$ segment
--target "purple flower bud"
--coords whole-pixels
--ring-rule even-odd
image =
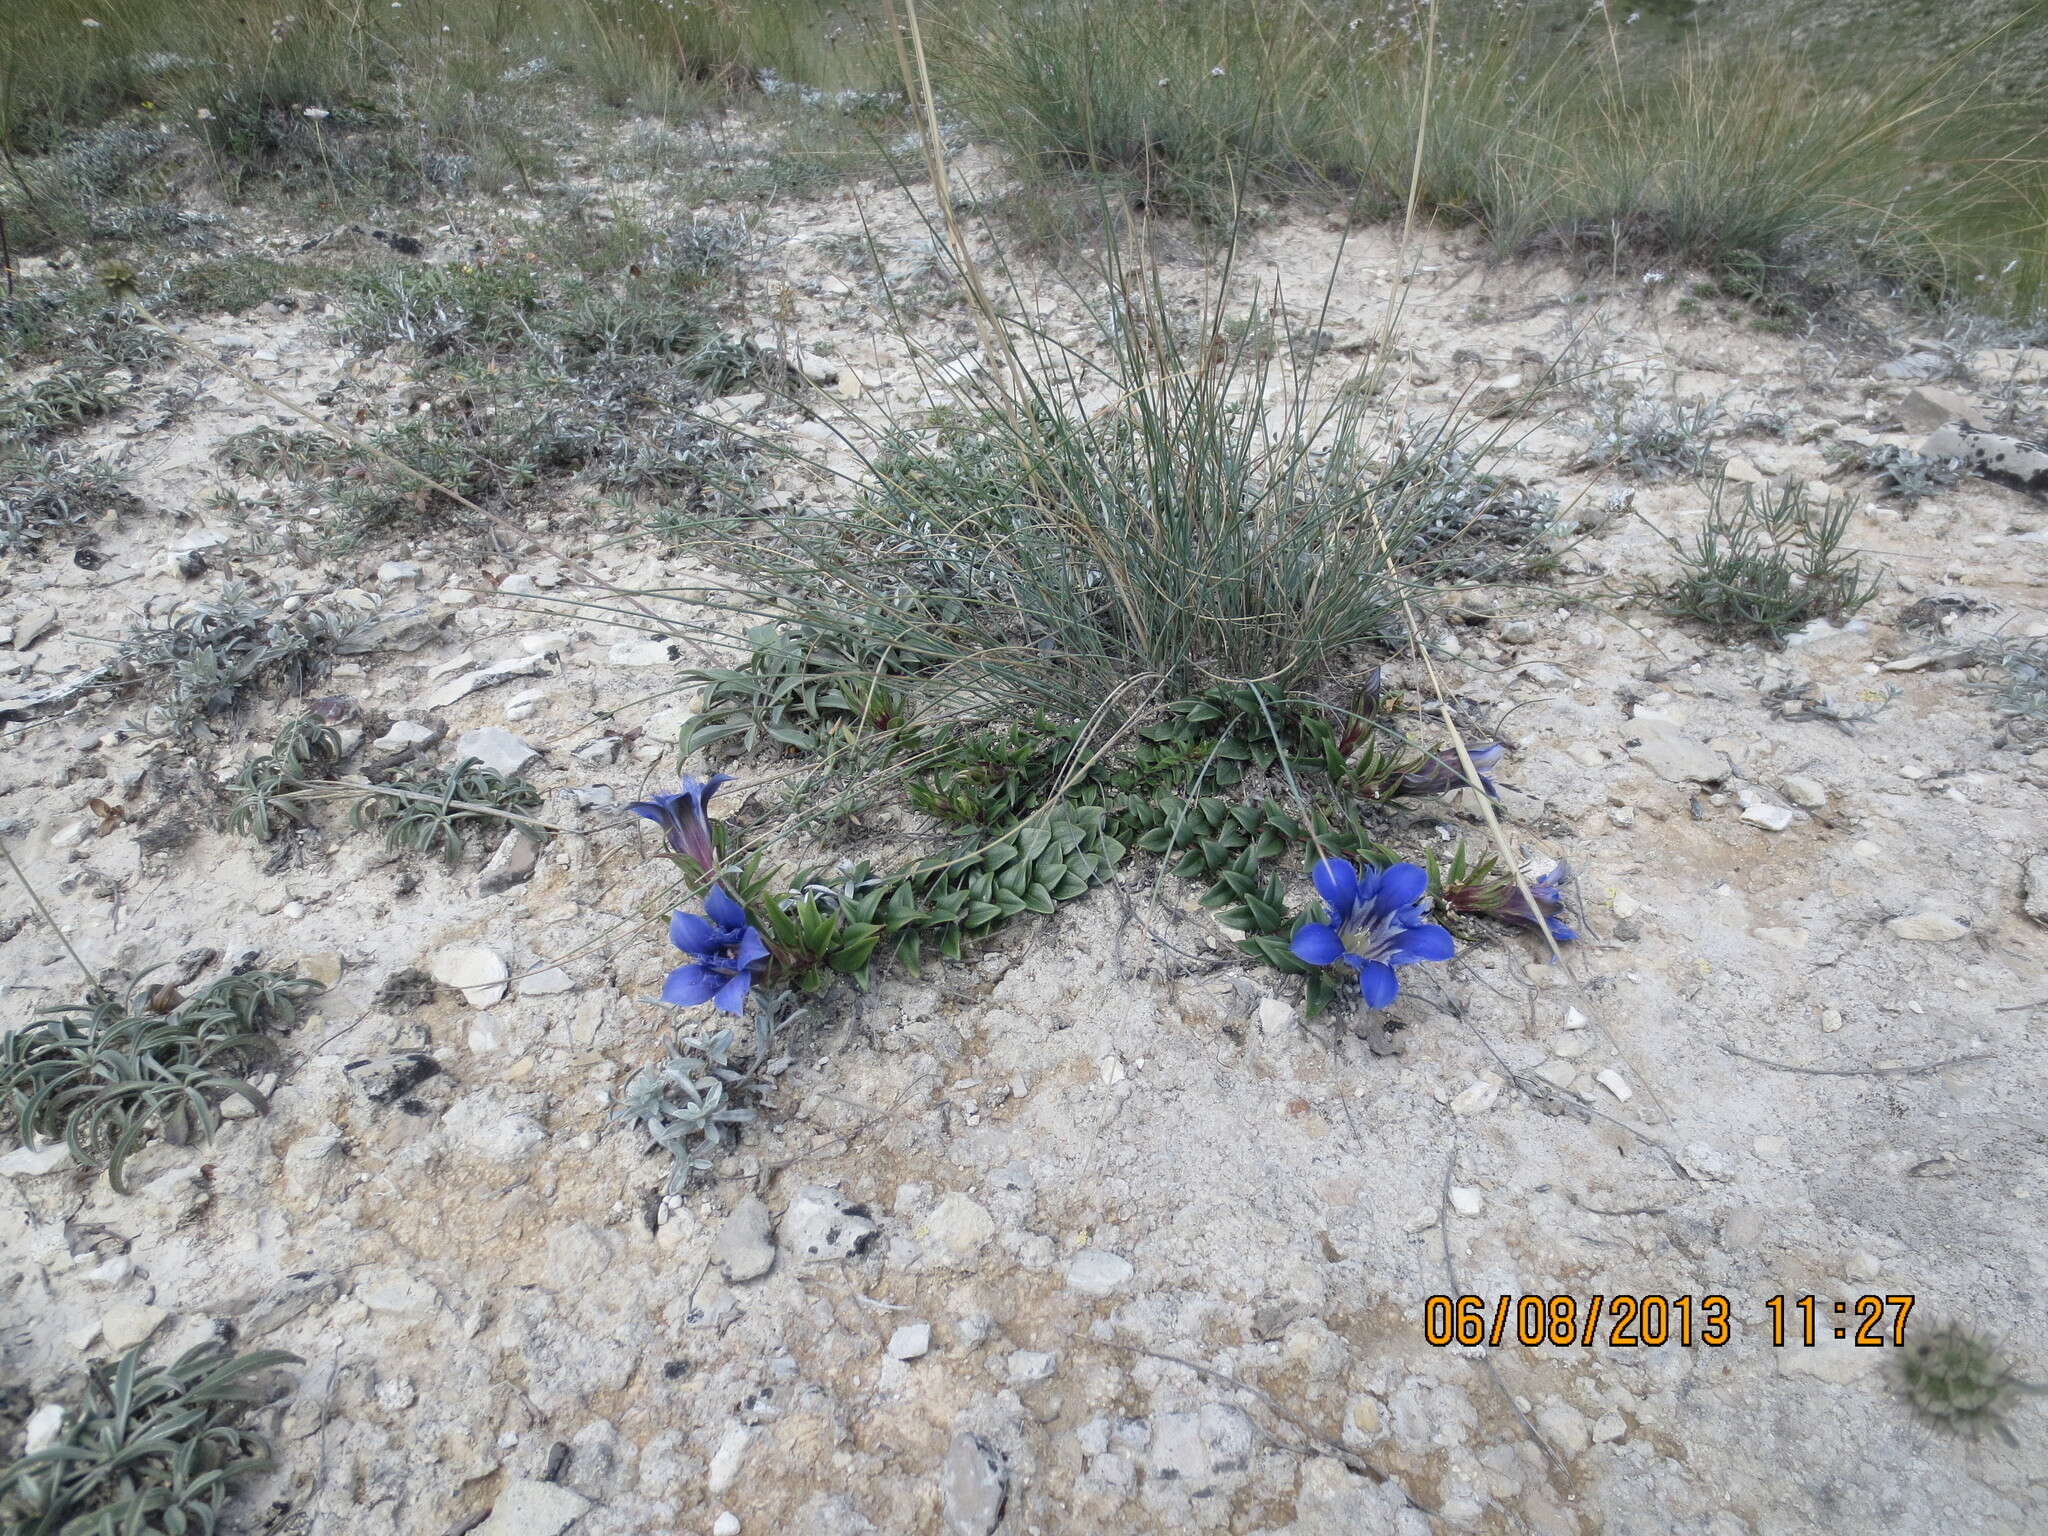
[[[660,794],[628,805],[626,809],[663,827],[669,849],[690,860],[707,874],[716,872],[716,850],[707,813],[708,803],[720,786],[731,781],[731,775],[715,774],[707,782],[686,776],[679,792]]]

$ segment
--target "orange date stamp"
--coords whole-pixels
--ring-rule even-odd
[[[1432,1295],[1425,1299],[1423,1321],[1425,1342],[1433,1347],[1524,1346],[1639,1348],[1729,1346],[1741,1327],[1756,1325],[1774,1348],[1814,1347],[1828,1337],[1868,1348],[1903,1347],[1914,1296],[1908,1294],[1864,1295],[1845,1302],[1814,1296],[1776,1296],[1766,1299],[1756,1314],[1743,1319],[1725,1294],[1594,1293],[1586,1296],[1529,1294],[1496,1297]]]

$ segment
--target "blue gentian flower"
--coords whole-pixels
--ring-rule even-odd
[[[1560,944],[1574,941],[1579,935],[1557,915],[1563,904],[1562,888],[1570,875],[1565,862],[1559,862],[1546,874],[1539,876],[1523,876],[1536,908],[1531,910],[1520,889],[1510,885],[1493,915],[1502,919],[1533,927],[1546,926],[1553,941]]]
[[[1412,794],[1442,794],[1466,787],[1468,783],[1455,751],[1428,755],[1419,769],[1403,776],[1401,786],[1402,792]],[[1489,772],[1506,752],[1503,745],[1493,744],[1482,747],[1468,747],[1467,751],[1485,794],[1490,798],[1500,798]]]
[[[670,941],[692,961],[669,973],[662,988],[661,1001],[678,1006],[693,1006],[709,1001],[727,1013],[740,1014],[756,973],[771,955],[759,931],[751,925],[744,907],[716,885],[705,896],[705,916],[679,911],[672,915]]]
[[[1328,923],[1308,923],[1295,934],[1290,948],[1296,957],[1312,965],[1325,966],[1341,961],[1358,969],[1362,997],[1367,1006],[1381,1010],[1396,1000],[1400,986],[1394,967],[1424,961],[1442,961],[1451,958],[1456,950],[1450,932],[1427,921],[1428,876],[1424,869],[1412,863],[1397,863],[1379,871],[1368,866],[1362,873],[1348,860],[1331,858],[1318,861],[1311,874],[1316,888],[1328,906]]]
[[[707,814],[708,803],[720,786],[731,781],[732,775],[714,774],[708,781],[685,776],[680,792],[656,795],[629,805],[625,809],[662,826],[671,851],[695,862],[707,874],[715,869],[716,853]]]

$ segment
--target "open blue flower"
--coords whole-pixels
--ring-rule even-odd
[[[771,954],[759,931],[751,925],[744,907],[715,885],[705,896],[705,916],[679,911],[672,915],[670,941],[692,961],[669,973],[662,988],[661,1001],[678,1006],[693,1006],[709,1001],[727,1013],[740,1014],[757,972],[766,964]]]
[[[679,792],[655,795],[627,806],[627,811],[653,821],[664,829],[669,849],[697,864],[707,874],[715,869],[716,853],[707,811],[708,803],[720,786],[731,781],[732,775],[716,774],[704,782],[687,775]]]
[[[1418,769],[1403,776],[1401,783],[1402,792],[1410,794],[1442,794],[1469,786],[1455,750],[1426,756]],[[1498,799],[1498,793],[1489,772],[1506,752],[1503,745],[1494,744],[1482,747],[1468,747],[1467,751],[1485,794],[1490,798]]]
[[[1325,966],[1342,961],[1358,969],[1361,995],[1367,1007],[1387,1008],[1400,993],[1395,967],[1423,961],[1443,961],[1452,957],[1456,949],[1450,932],[1427,921],[1428,873],[1413,863],[1396,863],[1383,870],[1357,868],[1346,859],[1320,859],[1312,871],[1314,885],[1328,907],[1328,923],[1308,923],[1295,934],[1290,948],[1296,957],[1312,965]]]
[[[1570,875],[1565,862],[1559,862],[1545,875],[1523,877],[1535,904],[1533,911],[1519,888],[1510,885],[1493,914],[1501,919],[1534,927],[1547,927],[1553,941],[1560,944],[1574,941],[1579,935],[1557,915],[1563,904],[1562,888]]]

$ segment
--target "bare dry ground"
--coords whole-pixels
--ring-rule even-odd
[[[636,590],[698,580],[706,553],[618,539],[603,508],[565,504],[527,541],[418,527],[342,554],[299,554],[216,447],[287,412],[191,352],[132,380],[118,410],[72,440],[120,471],[143,506],[101,532],[93,570],[54,546],[0,570],[5,700],[44,693],[101,666],[126,627],[243,578],[389,620],[404,644],[347,657],[315,691],[352,702],[355,727],[504,728],[529,746],[553,837],[527,881],[481,895],[479,867],[395,853],[325,809],[315,832],[264,845],[228,830],[128,687],[13,713],[0,762],[0,819],[30,881],[94,965],[129,973],[200,948],[298,966],[333,983],[287,1040],[270,1108],[199,1146],[149,1145],[129,1162],[130,1195],[42,1153],[0,1158],[0,1351],[18,1419],[139,1334],[166,1356],[209,1336],[295,1351],[297,1390],[266,1415],[280,1463],[233,1507],[232,1529],[281,1532],[707,1533],[987,1530],[944,1470],[977,1435],[1005,1468],[1004,1532],[2016,1533],[2048,1529],[2037,1405],[2014,1413],[2015,1443],[1938,1432],[1899,1391],[1895,1352],[1835,1337],[1862,1297],[1912,1297],[1909,1331],[1964,1319],[2034,1360],[2048,1279],[2044,928],[2023,910],[2025,863],[2043,850],[2043,753],[2000,723],[1975,645],[2048,633],[2043,502],[1975,479],[1905,504],[1828,454],[1833,444],[1915,444],[1889,362],[1917,353],[1977,410],[2039,411],[2048,356],[1867,329],[1780,336],[1673,274],[1484,265],[1433,235],[1406,279],[1393,237],[1288,215],[1259,227],[1239,259],[1237,305],[1278,289],[1343,367],[1373,359],[1398,293],[1387,418],[1495,402],[1507,465],[1559,501],[1554,575],[1459,606],[1431,638],[1459,698],[1504,722],[1503,818],[1520,849],[1569,860],[1581,933],[1561,966],[1501,930],[1407,990],[1385,1035],[1303,1018],[1295,982],[1247,963],[1185,886],[1135,858],[1105,888],[916,981],[894,974],[804,1037],[769,1114],[680,1198],[662,1199],[666,1162],[608,1119],[625,1078],[661,1054],[663,944],[650,829],[621,805],[671,780],[677,662],[714,659],[589,617],[573,567]],[[717,419],[831,462],[837,439],[944,403],[929,366],[976,346],[969,313],[924,265],[932,233],[898,187],[866,182],[768,206],[743,257],[750,323],[831,362],[842,382],[800,398],[727,398]],[[1769,647],[1721,643],[1640,601],[1708,505],[1700,485],[1585,467],[1588,425],[1619,384],[1721,407],[1710,450],[1738,479],[1818,482],[1860,498],[1853,539],[1888,574],[1861,617]],[[302,291],[292,307],[177,324],[272,391],[349,424],[397,419],[413,387],[400,360],[359,358],[332,336],[329,296]],[[1576,1298],[1726,1298],[1725,1344],[1430,1346],[1430,1296]],[[0,898],[8,1016],[77,995],[71,962],[12,884]],[[469,260],[519,231],[526,209],[480,204],[432,231],[429,261]],[[1018,295],[1088,346],[1078,301],[1043,262],[1012,256]],[[470,992],[406,980],[465,945],[499,957],[511,979]],[[789,765],[762,753],[726,794],[743,821],[771,809]],[[299,709],[275,700],[235,719],[223,772]],[[826,482],[783,465],[755,490],[772,509],[826,496]],[[1446,802],[1414,822],[1422,843],[1479,836],[1468,807]],[[727,1224],[746,1200],[766,1205],[774,1265],[752,1279],[761,1236]],[[609,188],[620,209],[678,220],[653,182]],[[400,1052],[430,1057],[435,1073],[395,1090],[371,1068]],[[1191,297],[1209,268],[1183,250],[1166,279]],[[242,228],[240,238],[281,252],[314,232]],[[905,336],[882,300],[884,274],[911,296]],[[1799,1297],[1816,1297],[1817,1342],[1797,1341]],[[1769,1302],[1783,1297],[1795,1339],[1774,1345]],[[1394,654],[1388,675],[1425,694],[1413,658]],[[448,682],[516,662],[460,698]]]

